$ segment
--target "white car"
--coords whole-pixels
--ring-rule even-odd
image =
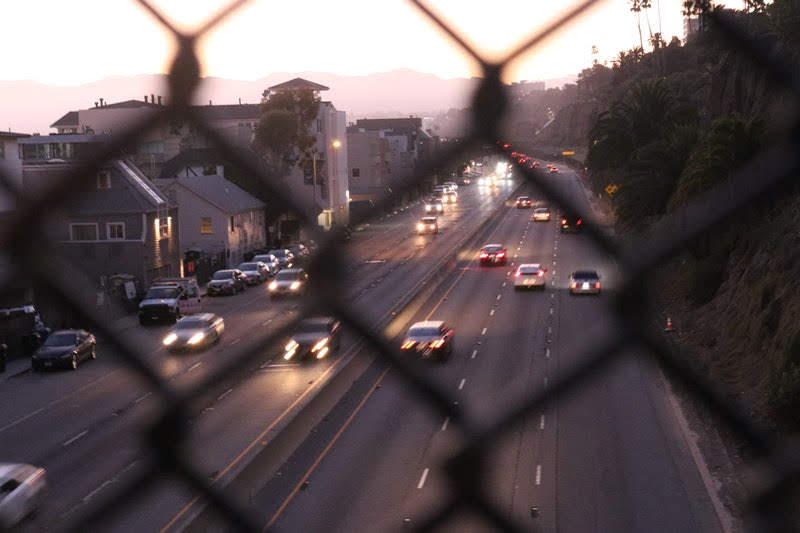
[[[546,207],[539,207],[535,208],[531,218],[531,220],[536,221],[549,221],[551,217],[550,209]]]
[[[204,348],[219,341],[224,331],[225,327],[223,318],[213,313],[201,313],[181,318],[172,330],[162,341],[167,350],[174,352]]]
[[[43,497],[46,486],[46,476],[45,469],[28,464],[16,463],[0,463],[0,530],[9,531],[16,526],[25,518],[37,509],[40,501]]]
[[[548,270],[537,263],[530,264],[521,264],[516,270],[514,274],[514,290],[525,289],[530,289],[535,288],[544,289],[546,283],[545,274]]]

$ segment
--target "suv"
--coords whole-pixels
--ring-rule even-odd
[[[202,300],[199,286],[195,277],[172,277],[168,278],[156,278],[150,287],[157,286],[179,285],[185,293],[179,298],[179,306],[180,314],[183,315],[198,313],[202,311]]]
[[[157,322],[166,321],[174,323],[179,319],[182,314],[180,307],[180,300],[185,294],[184,290],[178,283],[162,284],[157,283],[151,286],[144,298],[139,304],[138,315],[140,324],[144,325],[151,322]]]
[[[582,220],[580,217],[571,215],[563,215],[560,222],[560,232],[580,232],[582,228]]]

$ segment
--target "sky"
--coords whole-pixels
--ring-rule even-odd
[[[449,78],[479,75],[479,66],[407,0],[306,0],[294,1],[252,0],[198,42],[203,75],[252,81],[273,72],[329,72],[345,75],[359,75],[408,68]],[[0,41],[5,52],[0,73],[1,80],[31,80],[60,85],[78,85],[112,76],[167,72],[174,50],[172,36],[134,0],[26,0],[6,3],[0,22]],[[636,17],[629,10],[629,0],[600,0],[578,19],[518,59],[505,71],[505,81],[550,79],[574,75],[590,65],[593,59],[610,61],[619,52],[639,44]],[[507,51],[580,3],[574,0],[428,0],[424,3],[452,24],[463,37],[490,59],[499,59]],[[188,32],[227,4],[227,0],[150,0],[176,26]],[[682,0],[653,0],[648,16],[640,16],[644,36],[659,29],[667,41],[674,35],[683,39]],[[742,0],[727,0],[728,7],[741,8]]]

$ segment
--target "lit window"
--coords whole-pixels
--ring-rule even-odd
[[[106,170],[97,172],[97,189],[111,189],[111,176],[110,171]]]
[[[74,224],[70,224],[70,241],[94,241],[98,240],[98,225],[95,223],[78,223]]]
[[[125,240],[125,224],[122,222],[113,222],[111,223],[107,223],[107,239],[112,240]]]
[[[200,226],[200,230],[201,234],[212,234],[213,232],[212,217],[201,217],[200,222],[201,222]]]

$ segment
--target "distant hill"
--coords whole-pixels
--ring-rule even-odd
[[[195,103],[207,104],[209,100],[216,104],[251,103],[260,102],[262,91],[268,87],[295,77],[302,77],[327,86],[331,89],[320,94],[322,98],[333,102],[336,108],[348,112],[348,120],[370,117],[415,115],[422,116],[467,106],[478,79],[460,78],[444,79],[434,75],[405,69],[358,76],[346,76],[319,72],[275,73],[257,80],[234,80],[212,77],[204,78],[195,97]],[[166,75],[143,74],[134,76],[108,78],[79,86],[60,86],[28,81],[0,81],[0,129],[29,133],[38,132],[45,135],[51,131],[49,126],[68,111],[89,108],[100,98],[109,103],[131,99],[143,99],[146,94],[167,95]],[[545,81],[549,88],[572,80],[564,79]]]

